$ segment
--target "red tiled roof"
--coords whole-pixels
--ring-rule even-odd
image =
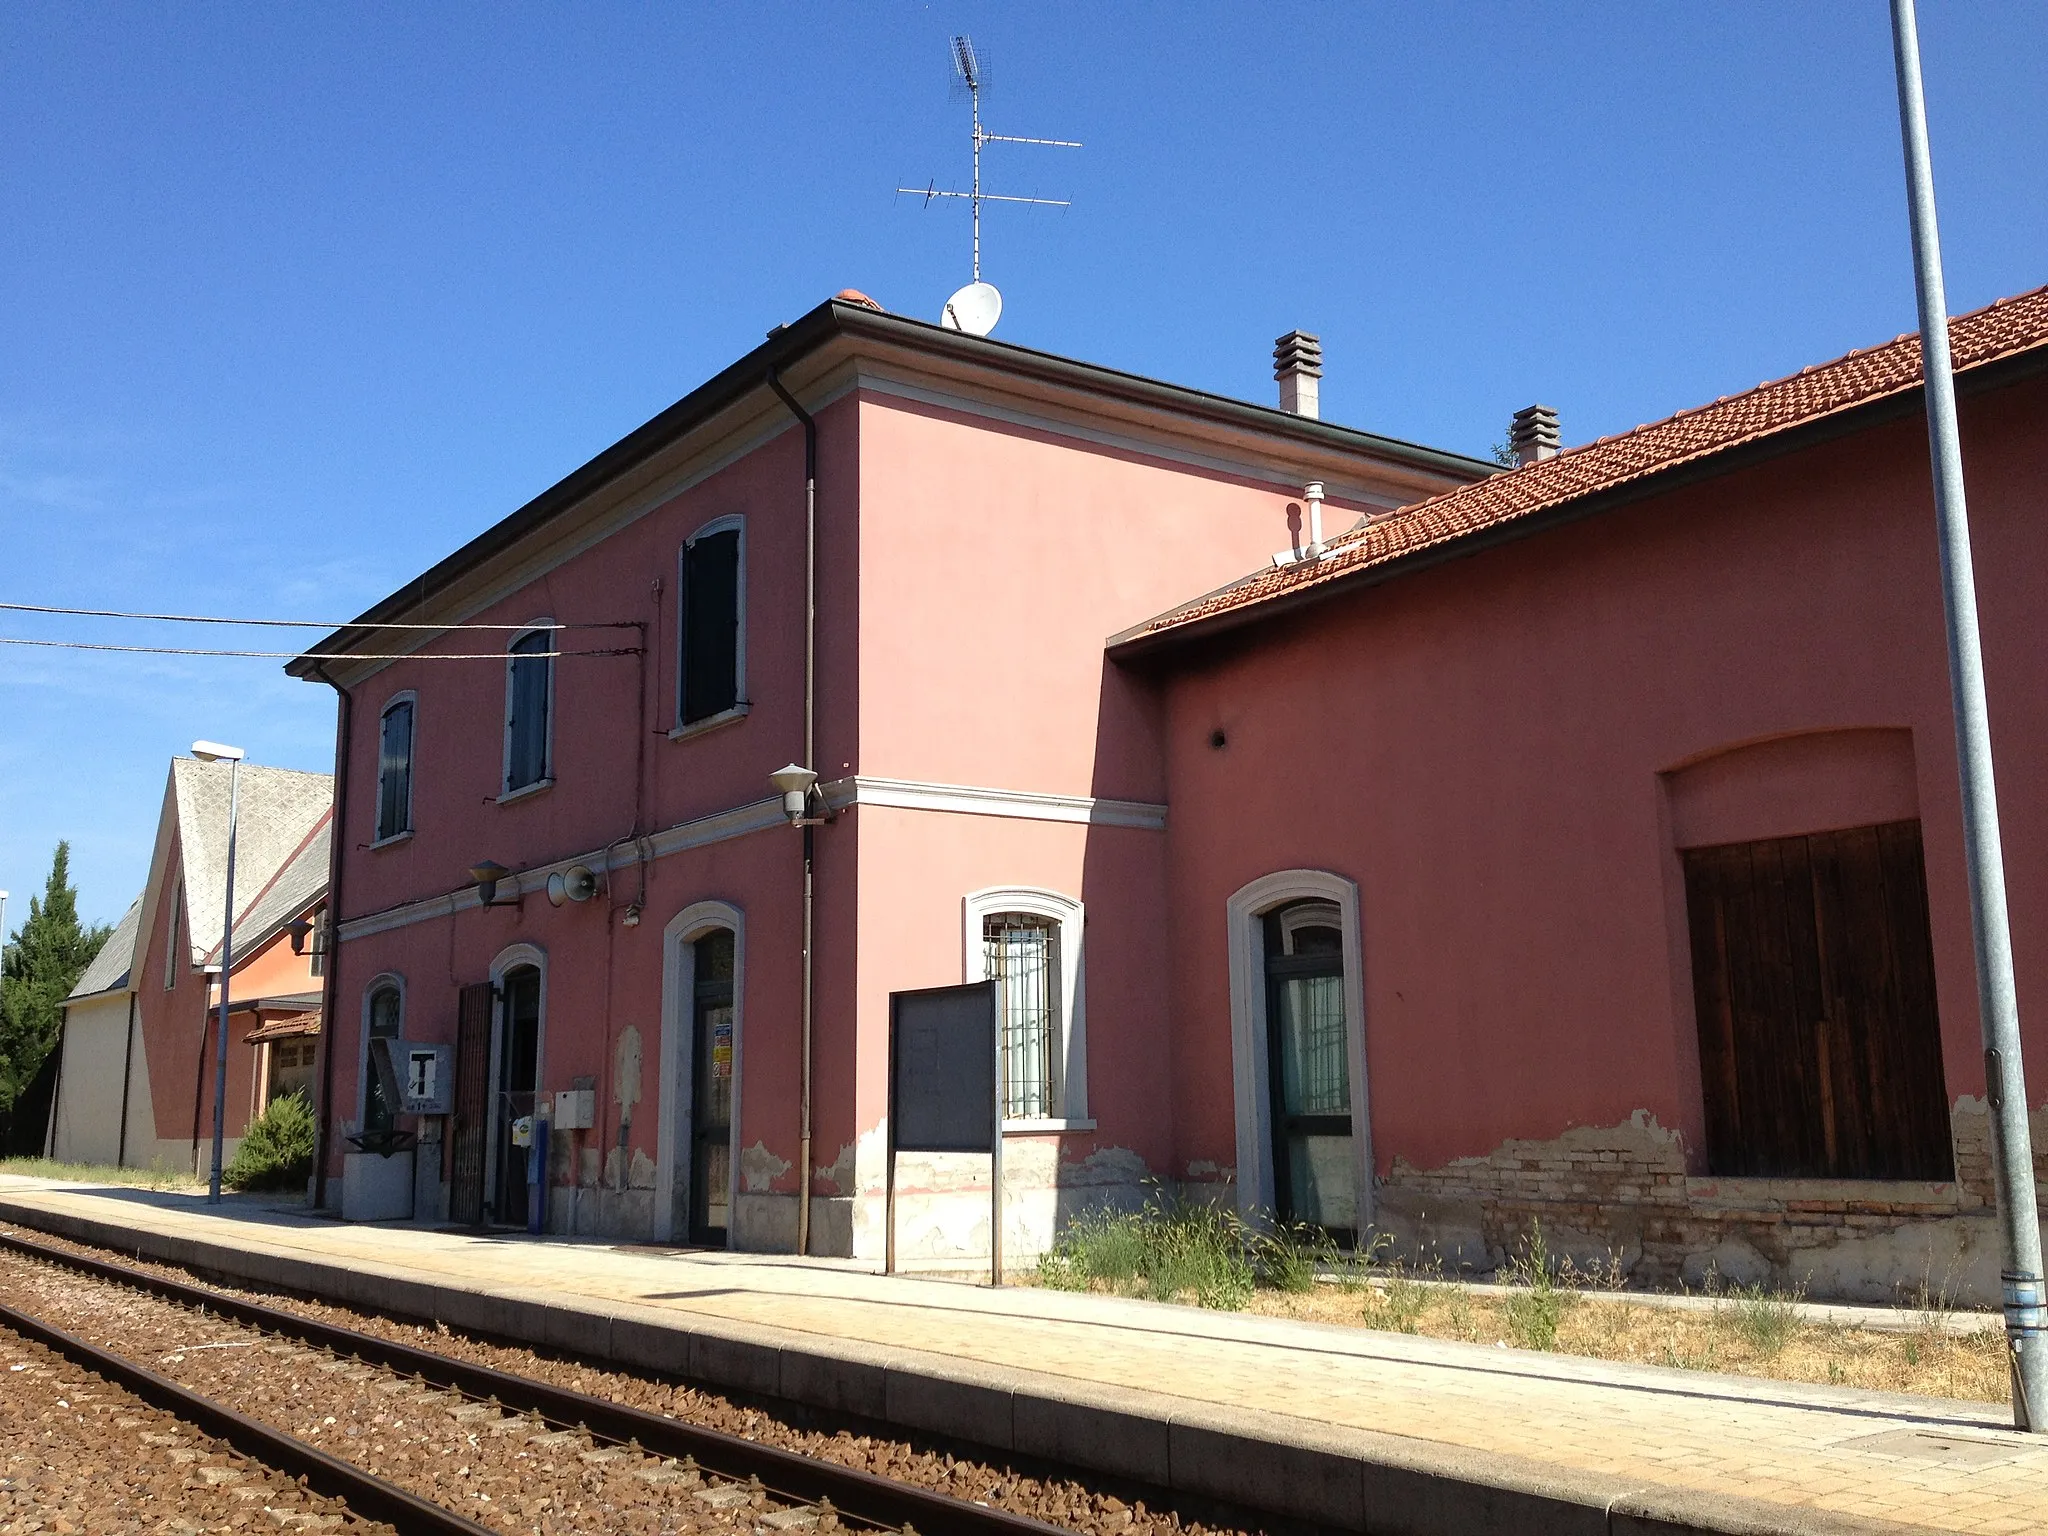
[[[321,1013],[317,1010],[293,1013],[267,1020],[244,1036],[245,1043],[257,1043],[275,1039],[305,1036],[318,1036],[321,1032]]]
[[[1333,539],[1323,560],[1269,569],[1161,615],[1117,638],[1118,645],[1141,641],[1340,580],[1486,529],[1494,528],[1920,385],[1920,338],[1915,332],[1667,418],[1438,495]],[[1952,364],[1958,372],[2048,343],[2048,287],[2039,288],[1950,321]]]

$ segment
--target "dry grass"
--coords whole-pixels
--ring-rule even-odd
[[[164,1191],[180,1191],[207,1187],[207,1180],[182,1172],[170,1170],[159,1164],[144,1168],[62,1162],[43,1158],[0,1158],[0,1174],[70,1182],[87,1182]]]
[[[1956,1333],[1938,1306],[1910,1314],[1917,1324],[1910,1332],[1881,1331],[1805,1321],[1785,1299],[1754,1291],[1721,1296],[1711,1312],[1594,1298],[1562,1285],[1550,1292],[1555,1321],[1553,1350],[1571,1355],[1767,1378],[1998,1402],[2010,1400],[2003,1336],[1996,1332]],[[1506,1297],[1384,1272],[1373,1278],[1296,1294],[1261,1288],[1248,1303],[1252,1313],[1510,1347],[1538,1345],[1547,1320],[1540,1309],[1531,1324],[1529,1293]]]

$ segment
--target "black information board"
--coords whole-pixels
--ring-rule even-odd
[[[897,1151],[988,1154],[991,1158],[991,1280],[1002,1284],[1002,1164],[997,1101],[999,1043],[993,981],[890,994],[889,1108],[885,1202],[885,1273],[896,1268],[895,1172]]]

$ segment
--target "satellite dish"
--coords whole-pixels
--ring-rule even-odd
[[[939,323],[944,327],[984,337],[992,331],[1001,314],[1002,300],[999,291],[991,284],[977,280],[955,292],[946,303]]]

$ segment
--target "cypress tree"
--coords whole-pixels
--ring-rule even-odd
[[[0,1118],[10,1118],[17,1098],[33,1083],[57,1043],[61,1024],[61,1003],[111,933],[108,925],[80,925],[75,890],[69,882],[69,841],[59,841],[42,897],[31,898],[28,918],[8,937],[4,964],[0,964]]]

